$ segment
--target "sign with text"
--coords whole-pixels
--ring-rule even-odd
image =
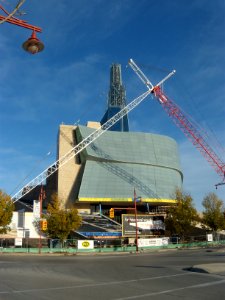
[[[169,241],[169,237],[165,237],[161,238],[156,238],[142,239],[144,238],[138,239],[138,246],[141,247],[158,246],[163,246],[168,245]]]
[[[162,216],[141,215],[137,215],[136,218],[134,214],[125,214],[123,215],[122,216],[122,235],[125,236],[135,236],[136,234],[136,229],[139,236],[140,235],[152,235],[162,233],[165,231],[164,217]]]

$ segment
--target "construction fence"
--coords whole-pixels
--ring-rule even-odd
[[[121,238],[111,240],[109,239],[88,240],[69,239],[62,242],[57,239],[49,239],[41,238],[43,239],[25,238],[0,238],[0,253],[64,253],[93,252],[125,252],[142,251],[154,249],[191,248],[189,247],[209,247],[221,245],[225,245],[225,235],[216,234],[218,235],[198,236],[187,238],[185,242],[181,242],[180,238],[176,236],[168,238],[160,238],[138,239],[138,244],[137,246],[135,238]]]

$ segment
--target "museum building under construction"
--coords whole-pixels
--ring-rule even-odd
[[[182,188],[183,176],[180,165],[178,149],[176,141],[169,137],[161,135],[141,132],[129,132],[128,116],[126,114],[121,120],[106,132],[58,170],[56,175],[55,188],[65,207],[75,205],[80,213],[88,213],[99,212],[108,216],[110,208],[128,208],[133,206],[134,190],[137,196],[137,198],[141,200],[138,204],[139,211],[149,212],[158,210],[177,202],[174,198],[176,188]],[[126,105],[125,89],[122,84],[121,71],[121,66],[118,64],[112,64],[110,72],[110,86],[108,98],[108,106],[101,122],[88,122],[87,126],[61,125],[59,127],[57,150],[58,160],[92,132],[98,128]]]

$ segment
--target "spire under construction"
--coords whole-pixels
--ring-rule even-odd
[[[126,95],[124,86],[122,85],[121,66],[120,64],[112,64],[110,71],[110,87],[108,95],[108,107],[100,123],[103,124],[123,108],[126,106]],[[127,114],[109,129],[109,130],[114,131],[129,132],[128,118]]]

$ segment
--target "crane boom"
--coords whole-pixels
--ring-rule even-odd
[[[126,114],[132,110],[144,100],[153,90],[150,89],[135,99],[106,122],[99,128],[97,129],[79,143],[63,156],[54,163],[47,168],[41,173],[22,188],[11,198],[15,204],[19,199],[27,194],[54,173],[71,159],[83,150],[94,141],[99,137],[119,120]]]
[[[14,203],[27,194],[36,187],[43,182],[71,159],[74,157],[103,134],[106,131],[111,127],[126,114],[132,110],[144,100],[149,94],[153,92],[153,85],[144,93],[135,99],[122,109],[116,114],[102,125],[101,127],[97,129],[85,138],[68,152],[47,168],[41,173],[29,182],[14,195],[12,199]],[[171,75],[169,74],[158,83],[158,85],[166,81]]]
[[[94,141],[99,137],[119,120],[126,114],[128,113],[143,101],[153,90],[149,90],[136,98],[106,122],[99,128],[97,129],[85,138],[68,152],[51,165],[21,189],[12,197],[14,203],[27,194],[54,173],[71,159],[83,150]]]
[[[128,62],[131,67],[136,73],[141,80],[148,88],[153,90],[156,86],[160,86],[161,85],[168,79],[175,74],[176,71],[174,70],[171,72],[164,78],[155,86],[151,83],[151,82],[141,70],[136,64],[133,60],[134,59],[130,59],[129,62]]]
[[[206,159],[218,174],[224,179],[225,173],[225,164],[219,156],[215,152],[212,148],[206,141],[203,136],[195,126],[188,118],[182,110],[170,99],[167,96],[161,89],[161,82],[154,86],[151,82],[135,63],[132,59],[129,62],[129,64],[136,73],[140,79],[144,82],[148,89],[152,89],[152,92],[158,100],[166,112],[173,121],[183,132],[192,143],[200,152]],[[176,71],[172,71],[167,77],[168,78]]]

